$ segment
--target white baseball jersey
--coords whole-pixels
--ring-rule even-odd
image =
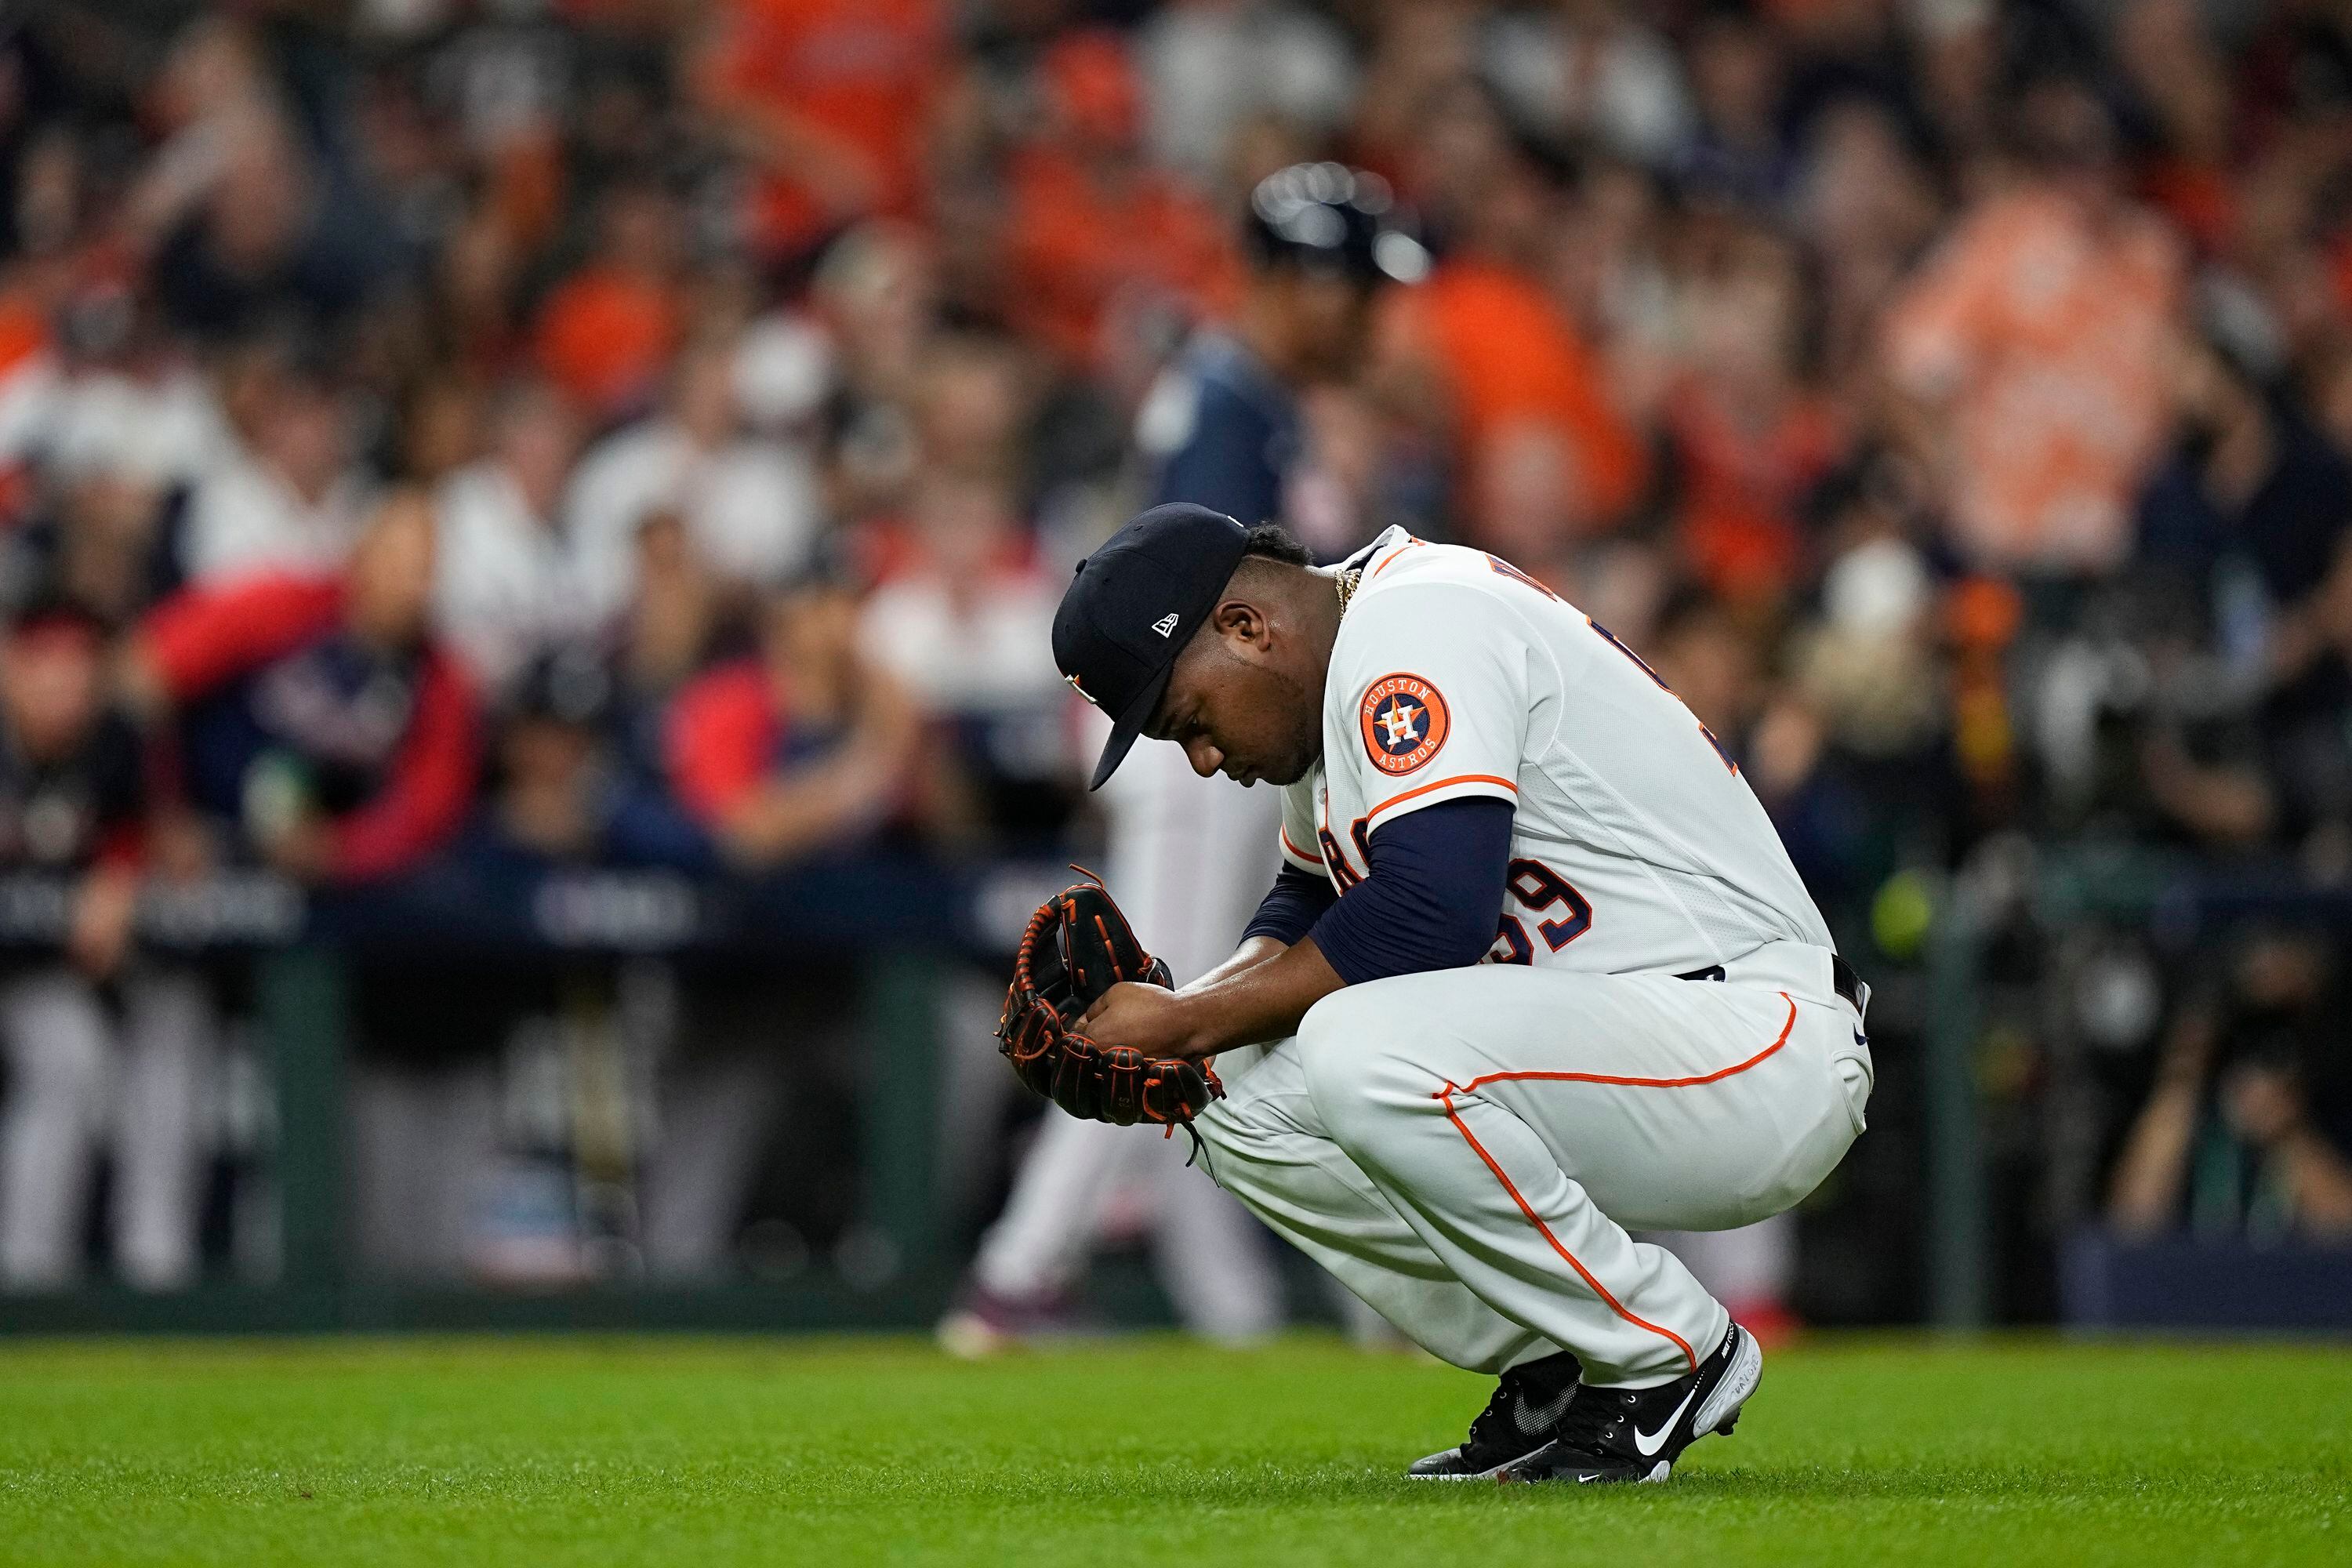
[[[1325,871],[1342,893],[1370,872],[1370,836],[1400,816],[1446,801],[1482,795],[1510,801],[1515,810],[1508,889],[1489,962],[1613,973],[1685,973],[1728,963],[1778,940],[1832,948],[1832,939],[1760,804],[1715,737],[1639,658],[1573,606],[1502,560],[1473,549],[1425,543],[1393,527],[1348,563],[1364,574],[1339,628],[1324,694],[1322,761],[1286,792],[1281,849],[1287,864]]]

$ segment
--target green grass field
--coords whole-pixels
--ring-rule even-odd
[[[531,1340],[0,1344],[0,1563],[48,1564],[680,1564],[904,1563],[1318,1564],[1997,1563],[2352,1563],[2352,1352],[2344,1347],[2084,1347],[2044,1340],[1958,1348],[1906,1340],[1831,1341],[1776,1355],[1736,1437],[1701,1442],[1669,1486],[1592,1490],[1414,1486],[1395,1476],[1403,1462],[1457,1438],[1488,1384],[1423,1361],[1361,1357],[1318,1337],[1229,1355],[1151,1338],[964,1367],[905,1341]]]

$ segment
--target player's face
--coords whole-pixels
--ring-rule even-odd
[[[101,651],[95,635],[81,627],[47,629],[11,637],[0,657],[0,703],[18,745],[45,760],[76,747],[97,714]]]
[[[365,635],[394,645],[417,637],[425,623],[433,585],[436,541],[434,519],[429,502],[416,493],[404,492],[387,499],[366,530],[353,553],[348,579],[349,615],[352,624]]]
[[[1246,785],[1265,781],[1281,786],[1305,777],[1319,752],[1319,697],[1288,670],[1272,649],[1244,637],[1228,637],[1213,627],[1196,637],[1179,658],[1149,735],[1181,745],[1194,771],[1204,778],[1220,773]]]

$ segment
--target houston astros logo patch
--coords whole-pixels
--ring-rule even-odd
[[[1389,774],[1405,774],[1422,766],[1437,753],[1446,739],[1449,721],[1445,701],[1434,687],[1421,678],[1405,672],[1386,676],[1370,685],[1360,705],[1360,724],[1371,762]]]

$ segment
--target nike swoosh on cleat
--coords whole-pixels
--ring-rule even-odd
[[[1657,1453],[1663,1447],[1698,1392],[1695,1383],[1668,1420],[1654,1434],[1645,1435],[1636,1428],[1633,1434],[1634,1446],[1643,1458],[1648,1458]]]

